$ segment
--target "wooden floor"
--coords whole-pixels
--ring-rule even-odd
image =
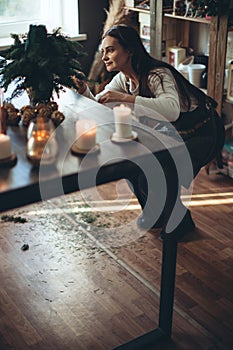
[[[100,186],[97,199],[92,198],[93,192],[71,195],[8,212],[1,215],[0,254],[0,349],[37,350],[109,350],[157,327],[158,321],[162,241],[158,239],[159,229],[148,232],[140,231],[136,226],[136,218],[141,212],[135,197],[127,199],[130,193],[124,194],[126,186],[123,182]],[[172,340],[153,349],[180,350],[231,350],[233,345],[233,232],[233,180],[222,175],[214,175],[208,176],[202,171],[195,180],[192,199],[189,205],[198,228],[183,242],[179,243],[178,254]],[[88,205],[82,205],[83,196],[89,199]],[[21,249],[27,243],[26,250]],[[185,192],[183,198],[187,200]]]

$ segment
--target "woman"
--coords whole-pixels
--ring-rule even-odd
[[[108,72],[118,72],[101,93],[94,97],[86,84],[82,81],[76,80],[79,93],[96,100],[103,104],[112,102],[133,104],[135,114],[139,116],[145,114],[145,110],[149,111],[150,123],[157,125],[158,114],[162,116],[175,127],[183,139],[188,150],[192,164],[195,177],[201,168],[216,157],[221,150],[224,140],[224,128],[221,120],[215,111],[216,105],[215,101],[186,80],[175,68],[162,61],[155,59],[147,53],[136,30],[126,25],[116,25],[107,31],[102,38],[102,58]],[[171,156],[167,155],[160,161],[166,178],[167,192],[165,203],[161,213],[158,218],[155,213],[155,207],[158,200],[156,192],[159,186],[150,186],[149,191],[154,199],[154,203],[147,203],[148,196],[147,179],[142,171],[140,176],[128,178],[143,210],[142,214],[138,219],[138,224],[141,228],[148,229],[154,227],[162,227],[161,238],[171,232],[177,240],[181,240],[186,234],[196,228],[190,213],[180,200],[180,193],[181,185],[175,164]],[[179,210],[185,212],[181,220],[175,226],[168,228],[169,219],[176,206]],[[191,184],[185,184],[187,188]]]

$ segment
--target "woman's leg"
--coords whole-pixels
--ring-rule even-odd
[[[180,197],[180,186],[176,166],[170,154],[166,154],[161,161],[161,168],[154,177],[155,178],[154,182],[150,184],[149,191],[150,197],[148,200],[148,183],[145,175],[142,171],[137,177],[128,178],[128,183],[138,200],[142,208],[142,214],[138,219],[138,225],[144,229],[148,229],[158,227],[162,227],[161,237],[163,238],[165,234],[174,233],[177,239],[181,239],[185,234],[191,231],[195,227],[189,211],[182,203]],[[165,177],[165,186],[163,185],[164,181]]]
[[[162,215],[163,215],[163,226],[160,235],[162,239],[166,236],[171,234],[174,237],[179,241],[188,233],[192,231],[196,227],[192,219],[191,214],[188,208],[184,206],[180,198],[181,194],[181,188],[177,171],[175,164],[173,162],[173,166],[170,162],[170,166],[164,168],[165,176],[166,177],[167,191],[166,201],[164,207]]]
[[[148,229],[153,228],[162,227],[163,223],[162,217],[160,214],[162,209],[158,207],[158,203],[160,203],[159,192],[150,188],[150,198],[148,201],[148,182],[146,177],[144,173],[140,171],[140,173],[137,177],[131,176],[133,177],[128,177],[127,181],[130,188],[137,198],[142,210],[142,214],[138,218],[137,222],[139,227],[143,229]]]

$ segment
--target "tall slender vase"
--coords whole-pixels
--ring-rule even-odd
[[[45,103],[50,101],[52,97],[52,93],[53,89],[52,87],[46,90],[42,91],[35,89],[31,87],[28,87],[26,90],[29,98],[30,104],[33,107],[35,107],[37,103],[44,102],[46,102]]]

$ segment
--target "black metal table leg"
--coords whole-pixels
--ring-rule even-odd
[[[172,234],[170,236],[169,234],[164,238],[163,243],[162,265],[161,276],[160,299],[159,324],[159,328],[162,329],[165,334],[169,337],[171,336],[172,326],[173,309],[174,299],[175,282],[176,270],[177,244],[176,239],[170,238]]]
[[[161,273],[160,296],[159,324],[157,329],[154,330],[136,338],[131,341],[114,349],[117,350],[145,350],[154,349],[155,345],[161,341],[167,339],[171,338],[174,297],[175,284],[176,268],[177,246],[177,242],[172,236],[168,234],[163,240],[162,264]]]

